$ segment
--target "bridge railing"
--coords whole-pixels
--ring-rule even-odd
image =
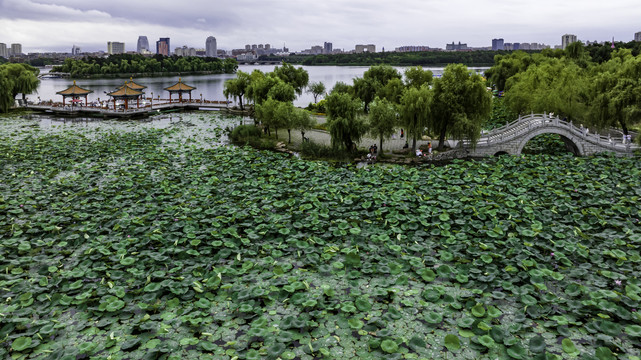
[[[588,142],[610,150],[621,152],[628,152],[633,149],[639,148],[635,145],[629,144],[624,144],[622,140],[617,139],[610,136],[604,136],[597,133],[590,133],[588,129],[583,127],[578,127],[571,123],[545,113],[541,114],[536,114],[532,113],[527,115],[519,116],[519,118],[512,122],[483,134],[476,144],[477,147],[482,146],[490,146],[513,140],[526,134],[537,128],[546,127],[553,127],[563,129],[569,132],[574,136]],[[472,143],[468,140],[463,140],[463,146],[470,146]]]

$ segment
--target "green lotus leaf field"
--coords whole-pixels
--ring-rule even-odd
[[[47,125],[37,117],[4,117],[0,121],[0,359],[635,359],[641,359],[641,159],[634,158],[528,155],[499,157],[481,161],[455,161],[445,166],[357,166],[305,160],[279,153],[226,145],[225,127],[237,125],[240,120],[207,113],[184,113],[147,122],[52,122]]]

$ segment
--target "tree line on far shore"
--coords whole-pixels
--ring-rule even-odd
[[[223,60],[218,58],[186,56],[185,57],[156,55],[149,57],[137,54],[117,54],[106,58],[98,57],[87,57],[80,59],[67,58],[62,65],[54,66],[50,71],[68,73],[73,77],[88,77],[98,75],[116,75],[123,74],[127,76],[134,74],[138,76],[169,73],[179,73],[183,74],[202,73],[218,74],[235,72],[238,66],[235,59],[229,58]]]

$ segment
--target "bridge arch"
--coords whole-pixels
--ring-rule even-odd
[[[576,156],[583,156],[585,155],[581,146],[580,145],[580,140],[576,138],[573,134],[566,130],[553,127],[548,127],[544,128],[539,128],[532,131],[524,135],[521,139],[518,145],[516,154],[521,154],[526,144],[532,139],[537,136],[545,134],[555,134],[560,135],[561,139],[564,143],[568,151],[573,153]]]

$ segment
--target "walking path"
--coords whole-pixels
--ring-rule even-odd
[[[384,153],[389,154],[395,150],[402,150],[406,142],[406,137],[400,139],[400,128],[397,133],[391,138],[383,141],[383,147]],[[314,143],[327,146],[331,145],[331,137],[327,131],[319,130],[309,130],[305,132],[305,137],[309,138]],[[368,134],[367,136],[363,137],[358,145],[359,148],[367,149],[372,145],[379,146],[379,139],[375,138]],[[299,147],[302,141],[300,130],[291,130],[291,137],[292,145]],[[288,139],[288,135],[286,130],[278,131],[279,139],[286,144]],[[427,147],[428,142],[432,142],[433,147],[436,148],[436,142],[433,140],[417,140],[417,148],[423,145]],[[315,116],[317,124],[325,123],[325,116]],[[408,139],[409,145],[411,147],[411,139]]]

